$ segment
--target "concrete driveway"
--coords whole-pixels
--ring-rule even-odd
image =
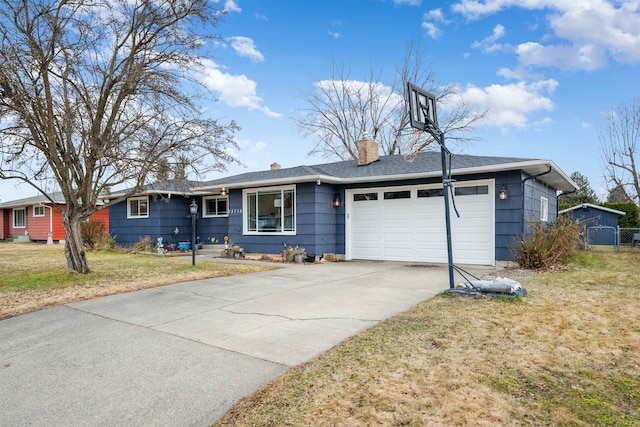
[[[241,398],[252,393],[293,366],[312,358],[349,337],[448,288],[447,266],[419,265],[385,262],[348,262],[308,265],[289,265],[281,269],[247,275],[189,282],[79,302],[0,321],[0,425],[15,426],[112,426],[117,425],[206,426],[218,419]],[[477,268],[475,272],[486,272],[487,268]]]

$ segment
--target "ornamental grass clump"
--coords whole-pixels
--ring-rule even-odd
[[[518,263],[521,268],[530,269],[546,269],[563,264],[575,253],[578,247],[579,237],[579,225],[569,218],[561,216],[551,223],[534,223],[529,226],[530,233],[525,235],[521,236],[514,246],[514,260]]]

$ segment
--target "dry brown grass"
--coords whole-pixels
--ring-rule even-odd
[[[275,425],[369,426],[373,425],[450,426],[482,425],[499,426],[530,426],[551,425],[574,426],[639,426],[640,422],[640,297],[638,254],[606,254],[578,253],[569,270],[543,274],[510,275],[527,287],[529,297],[517,300],[480,297],[438,296],[347,341],[308,363],[295,368],[253,396],[241,401],[216,426]]]
[[[193,267],[190,257],[168,257],[149,254],[133,254],[110,252],[89,252],[87,256],[92,273],[85,275],[71,275],[66,272],[66,263],[63,245],[54,245],[2,243],[0,247],[0,306],[0,319],[11,317],[49,307],[92,298],[186,281],[249,273],[264,270],[272,267],[255,264],[243,264],[235,263],[227,264],[207,262],[200,257]]]

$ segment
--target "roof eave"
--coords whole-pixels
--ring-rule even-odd
[[[189,188],[195,192],[220,191],[223,187],[227,189],[270,186],[317,181],[333,184],[344,184],[389,181],[408,179],[428,178],[441,176],[441,171],[431,171],[406,174],[381,175],[347,178],[318,174],[263,180],[243,181],[231,183],[220,182],[213,185]],[[523,170],[533,176],[546,172],[550,166],[554,179],[550,180],[548,176],[542,175],[540,179],[553,185],[559,191],[574,191],[579,187],[567,176],[560,169],[555,163],[549,160],[534,160],[532,161],[507,163],[500,165],[491,165],[467,168],[452,169],[452,175],[464,175],[517,170]]]
[[[595,205],[588,203],[581,203],[583,204],[577,205],[558,212],[560,213],[564,213],[580,209],[587,208],[592,208],[612,213],[623,216],[626,215],[626,212],[621,211],[609,208],[602,206]]]

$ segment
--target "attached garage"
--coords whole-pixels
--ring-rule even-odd
[[[359,189],[346,191],[346,259],[376,260],[447,263],[447,249],[443,190],[441,185],[410,186]],[[457,182],[454,188],[455,196],[451,202],[452,241],[454,263],[492,265],[495,261],[494,226],[494,180]]]

